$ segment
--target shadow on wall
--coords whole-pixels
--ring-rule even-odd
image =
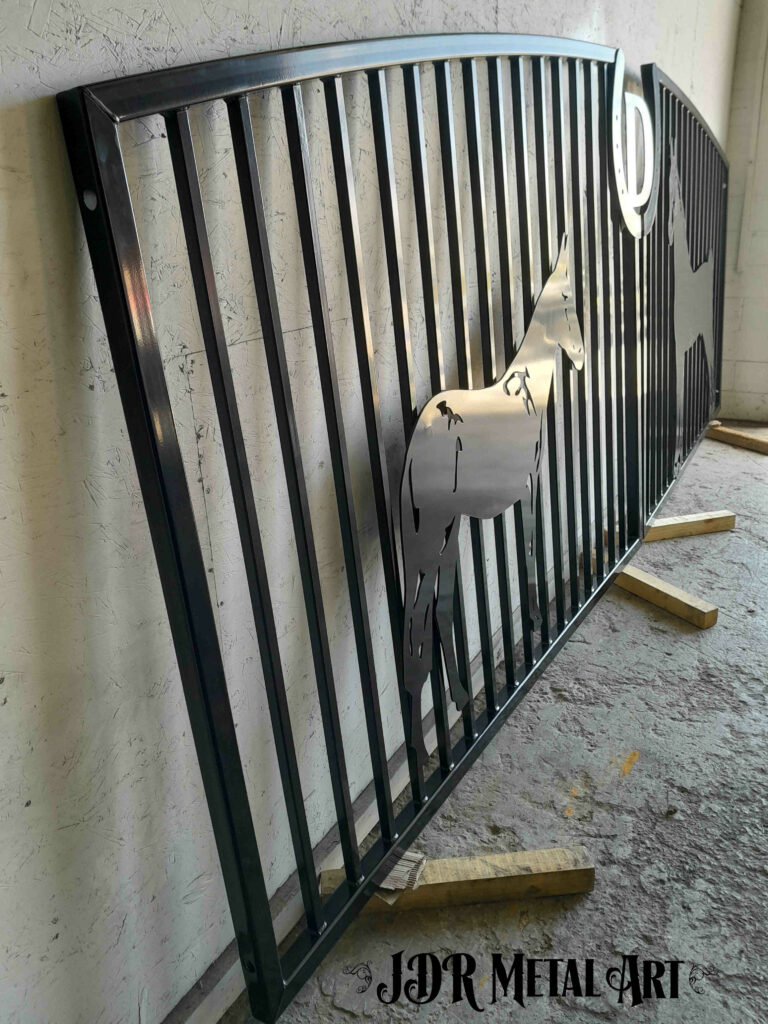
[[[3,841],[0,853],[0,945],[5,951],[0,997],[5,1021],[98,1020],[110,1005],[110,1020],[155,1020],[190,986],[228,939],[231,931],[160,588],[54,99],[6,108],[0,119],[3,272],[0,281],[0,426],[0,516],[3,522],[0,723],[3,784],[0,795]],[[182,951],[180,964],[162,956],[171,932]],[[153,996],[169,1000],[154,1008],[146,983],[151,975]],[[181,910],[200,899],[207,905],[187,911],[185,927]]]

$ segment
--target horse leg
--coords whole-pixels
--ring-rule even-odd
[[[676,443],[674,461],[674,471],[677,473],[682,462],[682,457],[684,446],[684,386],[685,364],[684,359],[677,359],[677,373],[676,390],[677,394],[676,409]]]
[[[536,572],[535,546],[536,540],[536,485],[531,489],[530,502],[523,500],[521,506],[523,533],[525,545],[528,603],[529,625],[531,629],[540,629],[542,618],[538,602],[538,590]],[[521,618],[525,612],[521,607]]]
[[[413,591],[406,592],[406,610],[404,644],[404,685],[409,701],[409,735],[406,740],[416,753],[418,762],[423,765],[428,758],[424,742],[421,709],[423,685],[432,667],[434,590],[437,570],[433,565],[418,573],[416,581],[405,581],[413,585]]]
[[[686,352],[684,345],[687,329],[686,319],[679,308],[679,304],[683,299],[682,293],[678,292],[678,281],[682,281],[686,271],[686,261],[678,258],[676,245],[675,250],[675,288],[673,320],[674,340],[676,411],[675,447],[673,462],[673,471],[677,476],[682,460],[684,433],[683,415],[684,409],[684,395]]]
[[[715,407],[716,393],[715,367],[714,364],[714,339],[711,331],[703,335],[703,340],[707,363],[709,391],[707,413],[707,419],[711,415]]]
[[[408,743],[415,753],[418,764],[424,766],[428,760],[429,756],[425,745],[423,731],[423,721],[421,711],[423,684],[415,690],[408,693],[410,714]]]
[[[451,698],[459,710],[463,708],[470,698],[460,679],[453,635],[453,614],[458,546],[452,546],[441,555],[441,564],[438,570],[436,616],[447,674]],[[454,523],[454,529],[458,529],[458,524]]]

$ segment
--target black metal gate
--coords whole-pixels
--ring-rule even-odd
[[[653,130],[650,191],[633,210],[624,168],[630,158],[622,127],[623,57],[608,47],[533,36],[467,35],[378,40],[240,57],[72,90],[58,97],[69,154],[158,564],[252,1009],[262,1021],[275,1019],[500,726],[641,542],[645,524],[695,444],[719,399],[727,166],[720,148],[693,106],[654,65],[643,69],[643,90]],[[586,352],[581,368],[555,352],[549,399],[540,411],[531,530],[524,526],[525,501],[495,515],[488,531],[470,514],[450,610],[460,689],[472,697],[450,715],[445,663],[432,645],[430,709],[438,745],[426,765],[411,740],[406,746],[409,784],[403,795],[393,793],[385,743],[358,521],[321,251],[304,93],[316,80],[322,83],[353,331],[389,623],[389,654],[396,666],[407,738],[410,706],[403,679],[404,604],[397,496],[380,409],[379,360],[394,353],[403,444],[411,437],[419,413],[413,356],[425,352],[431,393],[494,387],[513,364],[559,253],[567,252],[569,285]],[[200,541],[158,344],[118,129],[120,122],[163,114],[195,296],[226,460],[304,910],[303,923],[285,949],[278,949],[238,745]],[[225,101],[290,510],[345,880],[325,902],[319,893],[254,491],[215,277],[191,125],[194,105]],[[361,849],[350,790],[315,541],[267,226],[251,95],[271,90],[280,94],[326,430],[378,817],[377,829]],[[352,77],[367,90],[392,317],[384,338],[371,327],[366,261],[346,107]],[[420,278],[407,279],[390,103],[393,86],[403,92]],[[447,261],[437,257],[434,165],[439,165]],[[438,152],[428,148],[423,79],[434,89]],[[710,282],[712,323],[698,323],[692,301]],[[438,286],[450,277],[452,332],[445,331]],[[424,321],[414,325],[407,303],[418,292]],[[458,430],[462,418],[444,402],[445,428]],[[477,651],[468,638],[467,617],[476,623]],[[516,374],[519,394],[528,368]],[[525,613],[537,603],[541,619]]]

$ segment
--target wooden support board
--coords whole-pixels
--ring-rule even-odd
[[[758,436],[748,432],[718,425],[710,424],[706,434],[707,438],[712,439],[768,455],[768,438]]]
[[[731,530],[735,528],[735,514],[727,510],[714,511],[716,512],[699,513],[663,518],[656,518],[646,531],[643,542],[650,542],[674,538]]]
[[[617,586],[662,608],[702,629],[710,628],[716,623],[718,615],[717,607],[690,594],[641,569],[630,566],[617,575],[615,582]]]
[[[427,862],[416,888],[402,890],[393,905],[374,895],[364,907],[363,913],[390,913],[416,909],[425,909],[590,892],[594,886],[594,865],[584,846],[569,847],[462,858],[433,860]],[[321,895],[326,896],[335,890],[346,876],[342,868],[321,872],[320,879]]]

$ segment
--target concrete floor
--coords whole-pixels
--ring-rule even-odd
[[[595,892],[582,896],[361,919],[350,928],[280,1020],[287,1024],[364,1019],[380,1021],[417,1019],[425,1024],[479,1019],[465,1001],[452,1005],[448,981],[435,1002],[419,1007],[404,1001],[386,1007],[376,1000],[377,983],[389,980],[393,952],[469,952],[479,961],[477,995],[486,1022],[524,1015],[527,1021],[614,1021],[630,1011],[643,1019],[683,1024],[764,1022],[768,869],[766,830],[766,682],[768,678],[768,457],[705,440],[665,508],[665,515],[728,508],[738,514],[736,531],[645,546],[634,562],[719,606],[718,625],[703,632],[612,587],[421,836],[418,845],[430,858],[583,843],[597,863]],[[510,956],[595,958],[599,998],[566,997],[530,999],[523,1010],[509,998],[490,1006],[490,958],[494,951]],[[679,999],[645,1002],[631,1010],[605,983],[605,969],[633,952],[647,958],[682,960]],[[342,972],[368,961],[374,980],[366,993],[357,993],[358,979]],[[693,962],[716,968],[692,990],[687,977]],[[244,996],[220,1024],[241,1024],[248,1019]]]

